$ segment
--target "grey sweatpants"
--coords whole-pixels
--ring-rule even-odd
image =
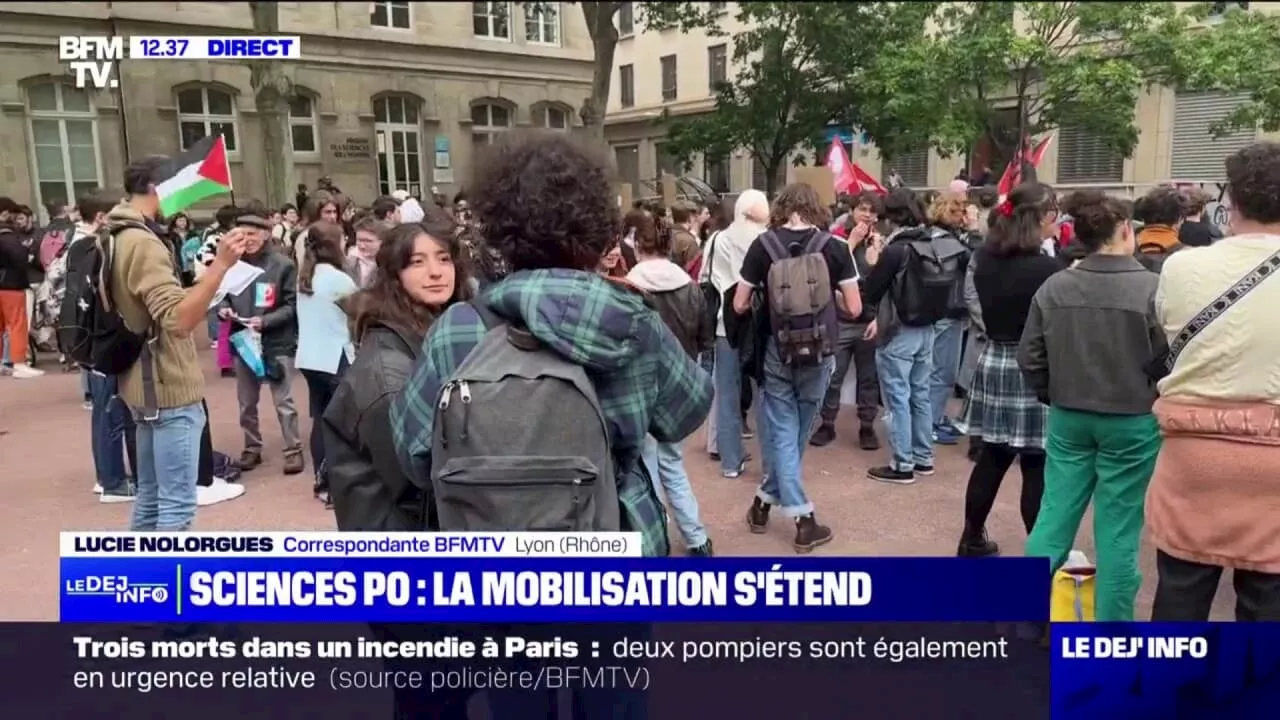
[[[300,452],[302,448],[298,415],[291,389],[295,371],[292,357],[279,357],[274,359],[283,370],[283,378],[278,381],[259,377],[237,356],[235,362],[240,425],[244,433],[244,450],[261,452],[262,442],[258,408],[261,386],[265,384],[270,388],[272,401],[280,424],[285,453]]]

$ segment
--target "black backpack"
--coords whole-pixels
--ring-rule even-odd
[[[60,309],[57,333],[59,346],[70,360],[92,371],[112,376],[126,373],[141,356],[148,338],[147,333],[135,333],[126,326],[122,317],[112,305],[112,269],[116,234],[125,228],[136,228],[150,231],[142,223],[124,223],[100,231],[96,237],[83,239],[70,245],[67,252],[65,292]]]
[[[967,310],[963,295],[964,279],[970,255],[969,248],[952,234],[943,230],[921,228],[910,231],[914,236],[897,240],[907,243],[907,258],[893,299],[902,325],[916,327],[931,325],[945,318],[963,317]]]

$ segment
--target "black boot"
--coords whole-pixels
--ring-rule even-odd
[[[999,547],[997,543],[988,539],[985,528],[974,530],[966,528],[958,545],[957,553],[958,557],[991,557],[999,554]]]
[[[796,552],[802,554],[810,552],[816,548],[829,543],[834,537],[833,531],[828,527],[818,523],[814,514],[810,514],[796,519],[796,533],[794,541],[794,548]]]
[[[881,446],[872,424],[866,423],[861,425],[859,432],[859,448],[865,451],[874,451],[879,450]]]
[[[754,534],[761,534],[766,532],[770,514],[771,506],[758,497],[755,497],[746,517],[750,532]]]
[[[814,431],[809,441],[810,445],[816,447],[823,447],[833,442],[836,437],[836,433],[832,423],[823,422]]]

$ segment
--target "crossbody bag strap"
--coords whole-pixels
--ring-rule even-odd
[[[1168,370],[1172,370],[1177,358],[1189,342],[1206,329],[1212,322],[1223,314],[1268,278],[1280,271],[1280,251],[1277,251],[1253,269],[1192,318],[1174,337],[1170,344],[1165,363]]]
[[[159,418],[159,409],[157,388],[155,378],[155,355],[153,348],[158,339],[151,326],[147,328],[138,361],[140,368],[143,396],[143,407],[137,410],[138,420],[153,422]],[[151,232],[143,223],[127,222],[110,228],[106,236],[100,283],[106,302],[103,307],[112,308],[114,271],[114,265],[116,250],[117,233],[125,229],[137,228]]]
[[[718,229],[709,239],[703,271],[705,278],[700,278],[699,282],[713,282],[716,243],[720,235],[723,231]]]

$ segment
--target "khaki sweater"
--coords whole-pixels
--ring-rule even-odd
[[[177,331],[177,306],[186,296],[174,269],[172,255],[162,241],[149,231],[130,228],[116,234],[116,251],[112,271],[113,303],[129,328],[138,333],[150,328],[155,341],[151,344],[157,404],[160,409],[175,408],[200,403],[204,396],[204,378],[197,359],[195,342],[191,334]],[[120,378],[120,395],[131,408],[142,408],[144,404],[141,361]],[[143,215],[123,202],[109,213],[108,222],[112,225],[126,221],[144,222]]]

